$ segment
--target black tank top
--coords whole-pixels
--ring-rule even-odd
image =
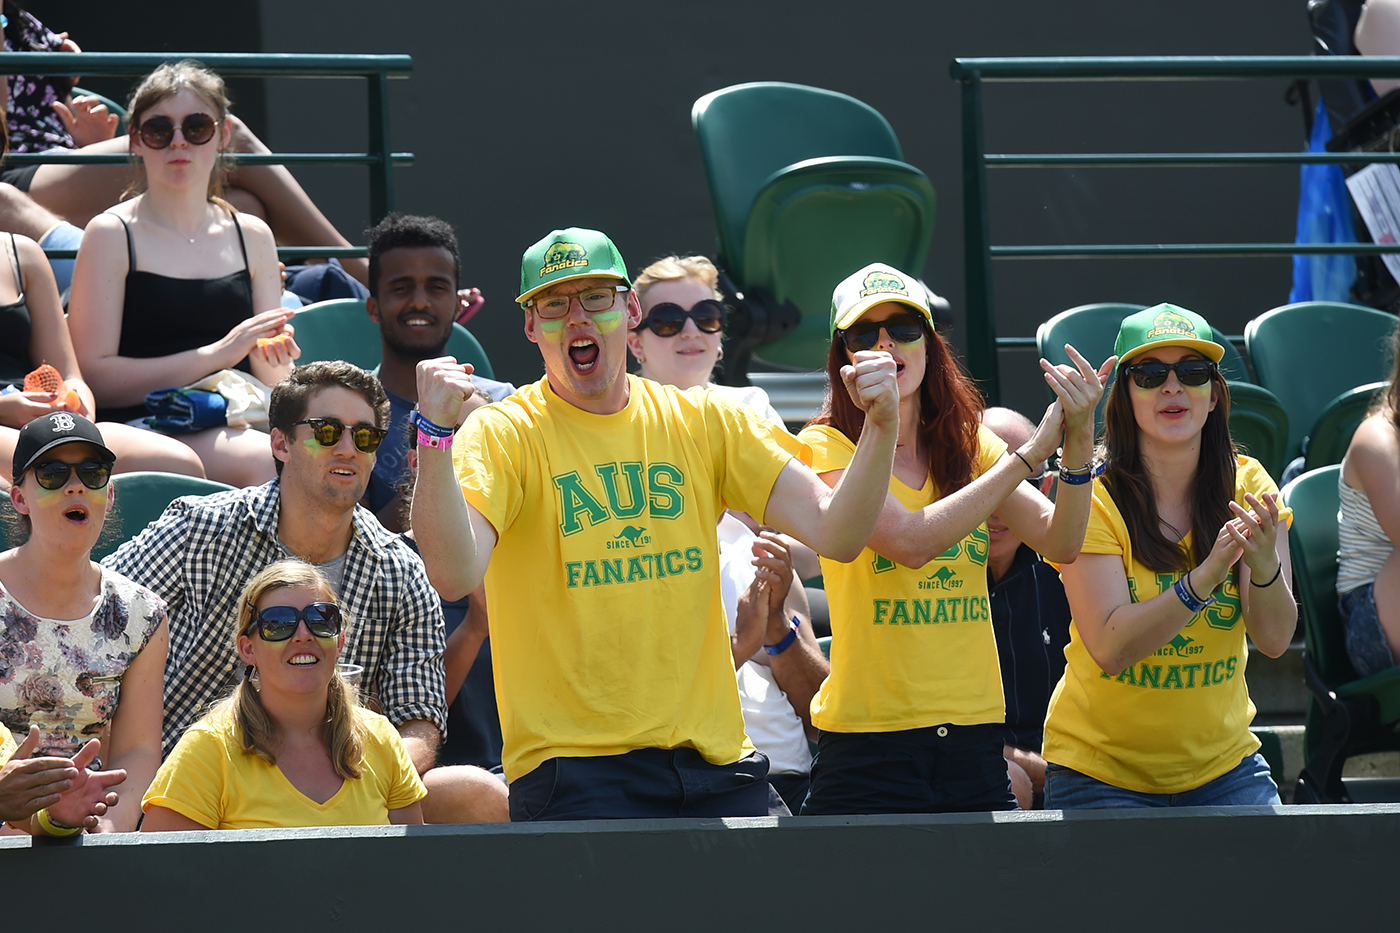
[[[0,387],[7,385],[22,386],[25,376],[34,368],[30,354],[30,346],[32,338],[32,321],[24,292],[14,235],[9,234],[10,258],[19,298],[13,303],[0,305]]]
[[[155,358],[198,348],[223,338],[237,324],[253,315],[252,284],[244,238],[235,213],[233,220],[245,264],[243,269],[225,276],[209,279],[175,278],[137,269],[133,238],[128,222],[118,217],[126,231],[129,256],[129,270],[125,285],[122,326],[118,354],[130,358]],[[142,406],[99,410],[100,419],[124,422],[147,415],[147,410]],[[251,373],[246,356],[235,368]]]

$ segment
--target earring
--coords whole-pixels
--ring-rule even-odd
[[[722,361],[724,358],[724,348],[722,344],[719,348],[717,356],[715,361]]]

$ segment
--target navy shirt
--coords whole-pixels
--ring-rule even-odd
[[[1069,641],[1070,610],[1057,569],[1045,562],[1027,545],[1021,544],[1002,580],[994,582],[988,572],[992,622],[996,637],[1006,703],[1006,723],[1000,728],[1004,743],[1039,753],[1042,746],[1043,726],[1051,694],[1062,675],[1066,663],[1063,650]]]

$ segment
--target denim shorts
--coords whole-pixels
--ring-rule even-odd
[[[777,812],[786,815],[781,799],[767,781],[769,759],[758,752],[730,765],[712,765],[692,748],[665,749],[647,748],[613,756],[553,758],[509,784],[509,807],[512,822],[597,819],[766,816]]]
[[[952,724],[886,733],[821,733],[813,764],[810,790],[801,811],[802,815],[968,812],[1015,809],[1015,799],[1012,794],[1000,735],[992,725],[957,726]]]
[[[1384,632],[1380,624],[1374,597],[1374,583],[1367,583],[1338,597],[1338,607],[1343,623],[1346,651],[1357,674],[1363,678],[1395,666],[1395,661]]]
[[[1098,780],[1075,770],[1051,763],[1046,766],[1045,809],[1156,808],[1203,806],[1268,806],[1281,804],[1277,787],[1272,779],[1270,767],[1262,755],[1256,753],[1243,759],[1241,763],[1229,772],[1197,788],[1176,794],[1156,794],[1131,791]]]

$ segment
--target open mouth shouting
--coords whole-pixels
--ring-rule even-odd
[[[75,525],[82,526],[86,525],[90,519],[88,507],[82,504],[73,504],[66,508],[63,513],[64,519]]]
[[[597,342],[591,338],[582,337],[573,339],[570,343],[568,349],[568,356],[572,364],[579,373],[589,373],[596,367],[600,353],[600,348]]]

